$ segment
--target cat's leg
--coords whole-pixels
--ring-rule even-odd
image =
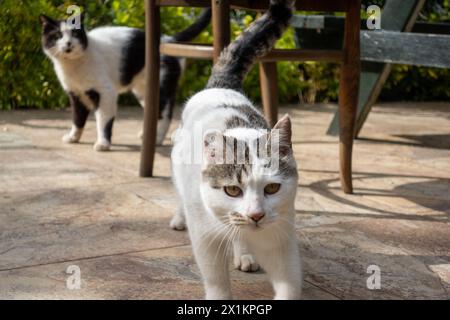
[[[174,106],[174,102],[170,101],[168,101],[164,106],[157,125],[157,135],[156,144],[158,145],[162,145],[169,129],[171,121],[172,115],[171,116]]]
[[[191,230],[195,227],[189,225],[189,228],[195,257],[202,276],[205,292],[206,299],[211,300],[227,300],[232,298],[228,266],[228,261],[226,253],[226,239],[218,239],[216,232],[209,235],[196,233],[196,230]]]
[[[162,145],[165,138],[170,125],[175,102],[173,101],[167,101],[163,100],[160,104],[163,104],[163,108],[160,112],[160,114],[157,125],[157,132],[156,145]],[[145,109],[145,100],[141,96],[138,90],[133,89],[133,92],[138,100],[141,106]],[[143,136],[143,133],[142,129],[139,133],[139,136],[142,140]],[[160,98],[164,100],[164,97]]]
[[[274,241],[279,244],[268,249],[261,248],[253,250],[256,258],[268,275],[274,289],[275,293],[274,299],[279,300],[291,300],[300,299],[301,295],[302,274],[301,269],[301,262],[295,234],[284,233],[284,235],[278,235],[274,237]]]
[[[163,55],[161,58],[160,81],[160,102],[159,117],[157,135],[157,144],[162,144],[168,132],[173,115],[173,113],[175,106],[176,95],[178,87],[178,82],[182,71],[182,67],[179,58]]]
[[[183,207],[181,206],[179,206],[175,214],[171,220],[170,225],[170,226],[172,229],[180,231],[185,230],[186,226],[185,216],[184,214]]]
[[[69,93],[69,99],[72,112],[72,117],[73,123],[71,129],[68,133],[63,136],[62,140],[66,143],[77,143],[80,139],[89,114],[89,109],[83,104],[78,96],[73,93]]]
[[[175,100],[177,91],[178,81],[181,74],[181,67],[177,57],[162,56],[161,67],[160,71],[159,112],[157,127],[156,145],[162,145],[169,129],[172,118],[175,105]],[[140,103],[143,108],[145,108],[145,96],[146,86],[144,74],[142,73],[135,77],[132,91]],[[142,130],[139,135],[142,139]]]
[[[117,93],[113,92],[103,92],[101,100],[99,106],[95,112],[96,121],[97,129],[97,140],[94,146],[94,150],[99,151],[106,151],[110,150],[112,133],[113,126],[117,111]]]
[[[253,272],[259,270],[259,265],[256,261],[254,257],[250,252],[245,242],[241,240],[237,239],[237,240],[233,241],[233,249],[234,263],[234,267],[239,270],[246,272]]]
[[[136,87],[132,89],[132,92],[136,98],[143,109],[145,108],[145,100],[144,96],[145,92],[143,88],[140,88],[140,84],[139,86],[134,86]],[[141,140],[143,137],[143,130],[141,129],[138,134],[138,136]]]

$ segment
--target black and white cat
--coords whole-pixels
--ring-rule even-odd
[[[291,142],[291,122],[289,116],[284,116],[271,130],[261,113],[243,93],[241,82],[255,60],[268,52],[287,27],[292,15],[293,0],[271,0],[269,10],[223,51],[214,68],[206,88],[189,99],[183,111],[181,124],[175,133],[172,155],[173,179],[182,204],[170,223],[173,229],[182,230],[187,226],[196,260],[202,275],[207,299],[231,299],[227,254],[229,249],[234,248],[234,266],[243,271],[256,271],[261,265],[267,273],[274,288],[276,299],[299,299],[301,291],[301,264],[294,227],[294,205],[298,182],[298,175]]]
[[[83,25],[83,14],[80,18],[81,23],[78,29],[66,20],[57,21],[41,14],[40,19],[42,26],[42,43],[45,54],[52,60],[58,78],[63,88],[69,96],[73,117],[73,124],[71,130],[63,137],[63,141],[69,143],[75,143],[80,140],[86,121],[90,111],[95,111],[97,126],[97,140],[93,148],[98,151],[106,151],[110,149],[113,123],[117,112],[117,100],[120,93],[132,91],[144,108],[145,87],[144,69],[145,59],[145,34],[142,30],[126,27],[100,27],[87,32]],[[169,127],[173,111],[178,81],[182,70],[181,63],[178,58],[161,55],[160,85],[160,105],[158,127],[157,143],[161,144]],[[163,36],[161,42],[183,42],[192,40],[203,30],[208,26],[211,18],[211,9],[205,9],[196,21],[186,29],[172,36]]]

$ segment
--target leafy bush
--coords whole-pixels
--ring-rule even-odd
[[[72,2],[64,0],[2,0],[0,15],[0,109],[9,109],[21,107],[58,108],[67,106],[67,99],[58,82],[51,63],[42,52],[40,40],[40,28],[38,17],[41,12],[54,17],[67,17],[66,9]],[[333,101],[337,100],[338,80],[338,66],[334,64],[326,64],[312,62],[300,64],[288,62],[278,63],[279,79],[278,83],[281,102],[296,101],[298,96],[305,101]],[[405,66],[395,66],[382,94],[382,98],[390,99],[404,97],[409,100],[441,100],[450,98],[450,71],[445,69],[434,69]],[[104,25],[125,25],[140,28],[144,27],[144,0],[79,0],[75,2],[87,12],[86,24],[88,28]],[[181,102],[203,87],[210,74],[211,62],[190,60],[181,81],[177,99]],[[161,28],[163,33],[172,34],[188,26],[199,12],[199,9],[174,8],[163,8],[161,15]],[[422,19],[433,21],[449,21],[448,0],[428,1],[421,15]],[[255,19],[255,14],[236,10],[232,17],[232,36],[236,37],[248,25]],[[245,89],[250,98],[258,101],[260,96],[258,68],[254,67],[245,80]],[[280,48],[295,48],[294,32],[290,29],[276,45]],[[213,40],[210,27],[202,33],[196,41],[209,43]],[[121,99],[122,103],[136,103],[127,95]]]
[[[37,18],[40,12],[46,12],[50,15],[56,15],[58,12],[51,1],[27,1],[3,0],[1,8],[0,28],[0,109],[7,109],[25,105],[26,106],[48,107],[63,104],[64,100],[59,86],[49,61],[45,59],[41,51],[40,34],[40,26]]]
[[[427,68],[414,66],[400,65],[394,65],[391,73],[380,95],[380,99],[394,101],[401,97],[405,100],[421,101],[428,100],[439,100],[450,101],[450,69],[432,68]],[[424,7],[419,16],[419,20],[431,22],[443,22],[450,23],[450,19],[449,0],[429,0],[425,2]]]

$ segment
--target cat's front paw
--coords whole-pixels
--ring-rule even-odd
[[[184,217],[178,214],[176,214],[172,219],[170,222],[170,227],[174,230],[181,231],[186,229],[186,225]]]
[[[242,254],[244,255],[235,256],[234,259],[234,266],[235,268],[244,272],[254,272],[259,270],[260,269],[259,265],[251,254]]]
[[[158,146],[162,146],[165,138],[165,134],[163,135],[158,134],[156,140],[156,145]]]
[[[162,136],[158,134],[156,140],[156,145],[158,146],[162,146],[165,138],[165,134],[164,136]],[[142,140],[144,136],[143,131],[140,131],[138,135],[138,137]]]
[[[106,142],[96,142],[93,147],[95,151],[100,152],[102,152],[109,151],[111,147],[111,144]]]
[[[81,137],[81,131],[80,133],[76,132],[77,133],[69,132],[62,137],[62,141],[65,143],[78,143]]]

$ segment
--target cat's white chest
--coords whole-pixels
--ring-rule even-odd
[[[75,63],[77,62],[64,63],[64,64],[57,61],[54,64],[56,73],[65,91],[69,92],[70,91],[76,93],[83,92],[91,88],[95,81],[95,79],[91,76],[88,76],[94,74],[86,72],[86,63]]]

